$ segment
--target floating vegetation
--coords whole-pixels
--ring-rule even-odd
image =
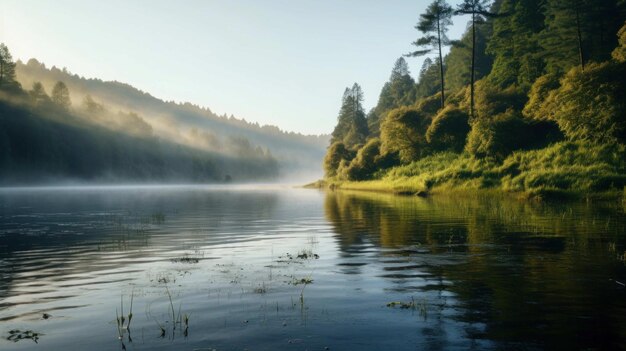
[[[387,303],[386,307],[394,308],[398,307],[402,309],[408,309],[415,310],[419,311],[420,316],[424,317],[426,320],[428,311],[427,307],[427,303],[426,299],[421,299],[416,302],[414,298],[415,297],[411,297],[411,301],[407,302],[399,301],[394,301]]]
[[[267,293],[267,288],[266,288],[264,283],[262,283],[262,285],[257,287],[252,291],[257,294],[263,294]]]
[[[416,309],[416,305],[413,297],[412,297],[410,302],[394,301],[387,303],[387,307],[393,308],[398,307],[402,309],[410,309],[414,310]]]
[[[319,255],[312,252],[312,250],[308,249],[302,249],[304,250],[300,250],[295,256],[295,259],[303,260],[312,259],[319,259]],[[290,254],[291,253],[287,253],[283,256],[279,256],[278,258],[283,260],[276,261],[279,262],[287,262],[283,259],[294,260],[294,255]]]
[[[303,278],[299,279],[295,279],[289,283],[292,285],[296,285],[295,286],[302,284],[306,285],[311,284],[313,283],[313,279],[309,278]]]
[[[18,329],[14,329],[9,331],[9,335],[6,339],[10,341],[17,342],[24,340],[31,340],[36,343],[38,343],[39,339],[42,334],[31,330],[27,330],[23,331]]]
[[[188,255],[177,258],[174,258],[170,260],[174,263],[179,263],[194,264],[199,263],[200,259],[201,258],[189,256],[186,256]]]

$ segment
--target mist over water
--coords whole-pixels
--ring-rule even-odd
[[[538,204],[491,196],[424,199],[344,192],[322,192],[275,184],[236,184],[228,185],[155,185],[77,186],[0,189],[0,350],[60,350],[68,348],[101,350],[126,349],[310,350],[379,349],[415,350],[486,349],[572,349],[590,347],[619,350],[623,347],[626,306],[623,298],[626,269],[622,254],[626,248],[626,216],[622,203]],[[131,327],[118,329],[115,315],[128,314],[133,299]]]

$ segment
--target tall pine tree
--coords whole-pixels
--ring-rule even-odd
[[[444,0],[434,0],[420,17],[419,21],[415,28],[425,35],[417,40],[412,44],[418,47],[418,50],[406,55],[411,57],[422,56],[430,53],[436,51],[438,55],[438,60],[441,100],[441,109],[445,104],[445,88],[444,69],[442,47],[451,44],[446,35],[448,28],[452,23],[451,19],[453,12],[452,7]]]
[[[489,12],[488,8],[491,2],[490,0],[465,0],[460,4],[459,4],[455,13],[461,15],[470,15],[471,17],[470,21],[471,31],[471,57],[470,80],[470,118],[475,119],[474,105],[475,89],[474,84],[476,80],[475,78],[476,48],[477,26],[485,22],[487,17],[492,17],[495,15]]]

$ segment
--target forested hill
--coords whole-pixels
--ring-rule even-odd
[[[363,108],[361,87],[356,83],[345,91],[338,119],[324,163],[326,179],[340,186],[409,192],[426,192],[435,188],[500,188],[505,190],[544,193],[570,192],[623,191],[626,179],[626,0],[461,0],[453,6],[442,0],[434,0],[422,15],[416,17],[416,41],[407,45],[407,54],[397,60],[374,108],[367,113]],[[461,38],[447,38],[447,30],[453,21],[467,21],[467,30]],[[418,56],[427,57],[416,81],[411,75],[406,61]],[[451,46],[448,55],[442,55],[442,47]]]
[[[76,109],[88,109],[91,102],[114,114],[120,111],[134,114],[150,127],[153,134],[178,143],[219,153],[227,152],[233,148],[233,144],[247,143],[254,148],[259,147],[270,152],[279,162],[282,176],[292,173],[303,173],[314,174],[320,172],[320,164],[328,143],[328,136],[306,135],[283,131],[274,126],[263,126],[230,116],[214,114],[210,109],[187,103],[166,102],[127,84],[114,81],[104,81],[97,79],[88,79],[55,67],[48,67],[32,58],[26,63],[16,62],[16,79],[26,89],[31,89],[35,83],[41,83],[45,91],[50,92],[57,82],[63,82],[71,93],[71,100]],[[110,127],[116,124],[106,120],[104,125]]]

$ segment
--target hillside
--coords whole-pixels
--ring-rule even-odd
[[[626,3],[618,0],[569,2],[562,0],[465,0],[453,8],[444,0],[434,0],[417,20],[415,49],[405,57],[428,56],[416,82],[411,75],[404,57],[398,59],[375,107],[366,114],[362,106],[363,91],[357,83],[345,91],[336,126],[324,161],[325,181],[335,187],[388,191],[423,195],[435,190],[474,189],[490,188],[539,195],[608,192],[624,193],[626,176]],[[457,40],[447,39],[446,32],[453,19],[468,18],[467,32]],[[452,46],[448,56],[441,55],[441,46]]]
[[[291,176],[297,174],[321,174],[320,166],[328,141],[328,136],[312,136],[283,131],[274,126],[261,126],[256,123],[250,123],[232,116],[218,116],[209,109],[188,103],[166,102],[127,84],[86,78],[55,67],[49,68],[35,59],[31,59],[25,64],[18,61],[15,68],[17,81],[26,89],[30,89],[36,82],[41,82],[45,91],[50,92],[58,81],[63,82],[68,88],[72,105],[75,110],[85,109],[85,99],[88,98],[113,114],[119,111],[134,114],[144,122],[154,135],[192,147],[219,153],[232,153],[232,144],[246,143],[267,150],[279,161],[281,176]],[[103,124],[110,129],[113,124],[107,121]],[[117,129],[126,130],[126,124]]]

